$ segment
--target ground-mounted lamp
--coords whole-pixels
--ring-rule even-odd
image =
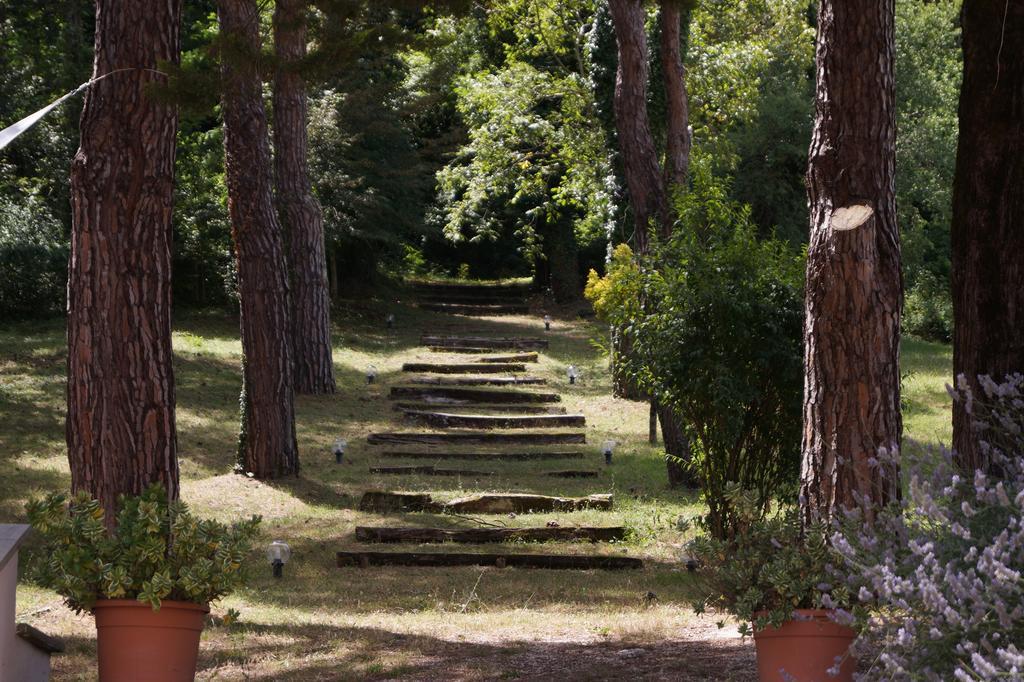
[[[580,375],[579,371],[575,365],[570,365],[567,369],[567,376],[570,384],[576,384],[577,380]]]
[[[386,325],[388,329],[393,329],[395,322],[395,316],[393,313],[389,313],[386,317]]]
[[[545,331],[550,331],[552,319],[550,315],[545,315],[543,319],[544,324],[545,328]]]
[[[340,438],[335,441],[333,449],[337,464],[341,464],[347,447],[347,440]]]
[[[283,577],[283,567],[289,560],[291,556],[291,549],[288,544],[280,540],[274,540],[267,548],[266,552],[267,558],[273,569],[273,577],[278,578]]]
[[[375,384],[378,371],[375,365],[371,365],[366,369],[366,374],[367,384]]]
[[[614,448],[617,444],[617,442],[613,440],[607,440],[602,443],[602,452],[604,456],[606,465],[611,465],[612,461],[613,454]]]

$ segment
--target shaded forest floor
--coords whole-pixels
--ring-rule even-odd
[[[678,561],[687,535],[677,529],[677,519],[702,512],[695,495],[667,490],[661,454],[646,443],[648,411],[644,405],[613,399],[606,363],[591,341],[604,336],[600,325],[577,318],[577,308],[555,311],[550,347],[528,373],[547,378],[570,412],[586,413],[588,449],[594,453],[582,466],[602,469],[599,479],[554,479],[541,476],[527,463],[487,464],[496,476],[480,478],[373,476],[367,466],[377,463],[365,441],[366,433],[399,428],[386,395],[405,362],[437,362],[440,356],[418,346],[421,331],[471,330],[491,334],[541,335],[540,307],[530,316],[478,319],[423,312],[395,300],[352,303],[335,312],[335,365],[339,389],[335,396],[297,398],[298,435],[303,468],[301,478],[263,483],[233,474],[238,404],[240,348],[235,318],[220,312],[179,314],[175,326],[179,442],[184,499],[201,515],[227,520],[254,513],[264,517],[262,542],[283,538],[295,551],[284,580],[273,580],[261,554],[255,557],[250,587],[214,606],[214,617],[234,608],[242,612],[238,623],[210,627],[204,632],[198,679],[205,680],[441,680],[546,679],[747,680],[754,677],[752,644],[740,640],[733,625],[718,629],[715,616],[696,617],[687,605],[694,585]],[[356,510],[360,494],[369,489],[424,491],[442,499],[477,491],[513,491],[568,495],[609,492],[615,495],[615,511],[477,517],[505,525],[625,525],[630,531],[626,541],[599,549],[585,543],[547,543],[543,550],[561,553],[616,553],[645,559],[640,571],[567,571],[478,568],[336,568],[335,551],[356,548],[354,525],[381,525],[381,516]],[[65,356],[63,320],[0,327],[0,522],[24,521],[23,504],[31,494],[67,487],[69,481],[63,436]],[[904,347],[906,431],[916,441],[949,441],[944,385],[951,363],[948,348],[909,340]],[[69,612],[55,594],[22,581],[18,594],[18,617],[68,641],[68,652],[55,658],[55,680],[95,679],[93,619]],[[597,445],[606,438],[619,441],[614,465],[604,468]],[[350,441],[345,464],[337,466],[329,449],[337,436]],[[424,525],[422,514],[395,514],[383,522]],[[570,363],[582,369],[582,383],[569,387],[564,371]],[[378,384],[367,386],[363,374],[370,364],[380,369]],[[385,312],[396,313],[395,331],[385,330]],[[520,545],[514,551],[535,551],[536,545]]]

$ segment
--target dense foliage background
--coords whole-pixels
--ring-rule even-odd
[[[589,268],[601,270],[609,247],[628,238],[632,229],[617,156],[611,102],[615,71],[615,41],[604,0],[500,0],[453,11],[416,8],[416,3],[365,3],[348,0],[321,4],[313,14],[310,118],[311,172],[326,215],[330,275],[336,296],[383,274],[432,268],[454,274],[462,263],[471,263],[470,275],[536,274],[564,298],[576,298]],[[776,235],[798,247],[807,239],[804,176],[813,110],[813,7],[801,0],[730,0],[697,4],[690,17],[686,54],[694,148],[707,157],[716,176],[730,178],[729,198],[746,205],[760,238]],[[955,110],[961,66],[955,1],[897,0],[898,200],[907,296],[905,326],[912,334],[947,341],[951,319],[948,289],[950,201],[957,126]],[[182,106],[175,213],[175,303],[188,306],[229,305],[234,294],[214,60],[209,47],[217,31],[213,3],[188,3],[183,20]],[[65,252],[70,222],[67,173],[76,145],[80,98],[72,98],[0,156],[0,317],[52,315],[62,311]],[[28,9],[4,0],[0,4],[0,124],[10,124],[89,78],[93,10],[88,2],[38,2]],[[657,51],[651,50],[651,113],[654,129],[663,124]],[[652,6],[648,39],[657,39]]]

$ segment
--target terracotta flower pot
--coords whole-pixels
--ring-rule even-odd
[[[150,605],[134,600],[108,599],[97,601],[93,609],[97,630],[99,673],[100,682],[192,682],[195,676],[200,636],[209,607],[195,603],[164,600],[159,611],[153,611]]]
[[[788,621],[778,628],[768,627],[754,633],[760,682],[851,682],[856,666],[855,660],[846,654],[855,636],[855,631],[829,620],[829,610],[797,609],[794,614],[801,618]],[[827,670],[834,666],[836,657],[845,657],[837,677],[828,676]]]

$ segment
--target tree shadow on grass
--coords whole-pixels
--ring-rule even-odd
[[[635,680],[687,682],[734,681],[756,679],[752,645],[737,638],[698,639],[699,632],[683,631],[669,639],[609,638],[597,642],[534,641],[516,638],[491,642],[451,640],[372,627],[350,627],[316,624],[263,624],[242,622],[229,627],[207,628],[201,646],[196,680],[279,680],[284,681],[413,680],[425,682],[465,682],[504,679],[527,680]],[[95,639],[75,635],[64,639],[69,651],[54,658],[54,679],[96,679]]]

